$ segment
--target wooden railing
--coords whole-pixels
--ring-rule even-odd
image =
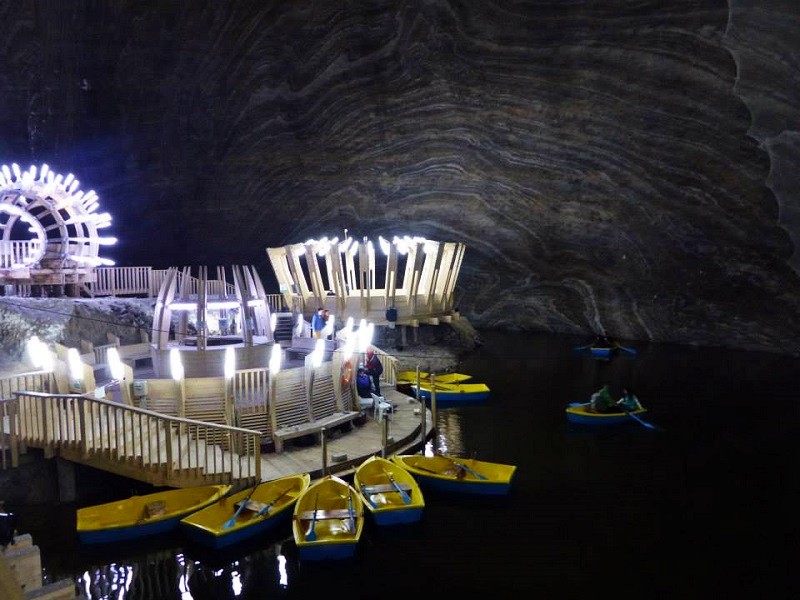
[[[228,483],[247,484],[261,480],[260,431],[214,424],[161,414],[138,408],[81,395],[18,391],[14,400],[3,400],[3,416],[8,415],[9,437],[21,444],[44,449],[46,457],[58,454],[66,458],[154,484],[180,487],[212,483]],[[230,451],[207,441],[225,439]]]
[[[95,267],[95,281],[86,285],[94,297],[106,296],[127,295],[143,296],[155,298],[169,270],[155,269],[148,267]],[[226,283],[223,291],[222,281],[216,280],[209,280],[207,294],[215,296],[235,296],[235,289],[232,283]],[[285,307],[284,296],[280,294],[266,294],[266,300],[272,312],[280,312]],[[199,279],[191,276],[189,283],[189,295],[198,295]],[[179,272],[179,281],[184,275]]]
[[[41,245],[38,239],[32,239],[30,240],[0,240],[0,268],[9,268],[26,263],[39,252],[41,251]]]

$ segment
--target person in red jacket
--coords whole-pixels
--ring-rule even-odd
[[[382,363],[374,351],[375,350],[371,347],[367,349],[366,356],[367,360],[364,366],[367,374],[370,376],[374,389],[374,393],[379,396],[381,395],[380,390],[380,377],[383,371]]]

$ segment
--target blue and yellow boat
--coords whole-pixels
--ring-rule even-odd
[[[136,539],[172,531],[178,528],[181,519],[219,500],[229,492],[232,486],[227,485],[212,485],[173,489],[140,496],[136,495],[126,499],[103,504],[88,506],[77,510],[77,532],[79,540],[84,543],[102,543]]]
[[[292,523],[293,535],[300,559],[314,561],[332,559],[345,559],[354,556],[364,525],[364,508],[362,498],[355,489],[342,479],[333,475],[328,475],[310,485],[295,504]]]
[[[310,474],[302,473],[287,476],[258,484],[255,488],[249,488],[228,496],[217,502],[182,519],[180,523],[181,528],[188,538],[211,548],[222,548],[269,532],[289,522],[295,504],[299,496],[310,486]]]
[[[441,454],[430,456],[413,454],[415,455],[393,455],[392,460],[401,466],[415,478],[423,489],[427,489],[462,494],[489,495],[508,495],[517,466],[450,456]]]
[[[360,494],[368,511],[377,525],[393,525],[417,522],[421,519],[425,505],[423,495],[419,485],[412,475],[398,464],[378,456],[371,456],[358,466],[354,475],[354,486]]]

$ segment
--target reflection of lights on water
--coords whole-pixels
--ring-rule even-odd
[[[86,598],[91,598],[95,597],[124,599],[131,588],[133,580],[134,570],[133,566],[123,565],[119,565],[115,563],[111,563],[105,568],[99,568],[94,571],[94,577],[86,570],[80,577]]]
[[[181,574],[179,578],[178,585],[182,600],[193,600],[189,587],[190,572],[192,565],[191,561],[188,564],[183,554],[176,554],[176,561],[180,567],[180,572]]]
[[[279,553],[277,557],[278,564],[279,580],[279,584],[284,588],[288,587],[288,574],[286,566],[287,562],[286,557]]]
[[[242,592],[243,586],[241,580],[241,574],[237,571],[233,571],[231,575],[232,579],[232,589],[235,596],[240,596]]]

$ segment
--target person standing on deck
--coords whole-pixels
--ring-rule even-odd
[[[323,314],[324,309],[320,307],[314,315],[313,315],[311,323],[312,336],[315,340],[321,338],[323,329],[325,328],[325,322]]]
[[[372,380],[373,386],[375,391],[374,393],[379,396],[381,395],[380,388],[380,377],[383,371],[383,365],[371,346],[366,353],[367,362],[365,364],[365,370]]]

